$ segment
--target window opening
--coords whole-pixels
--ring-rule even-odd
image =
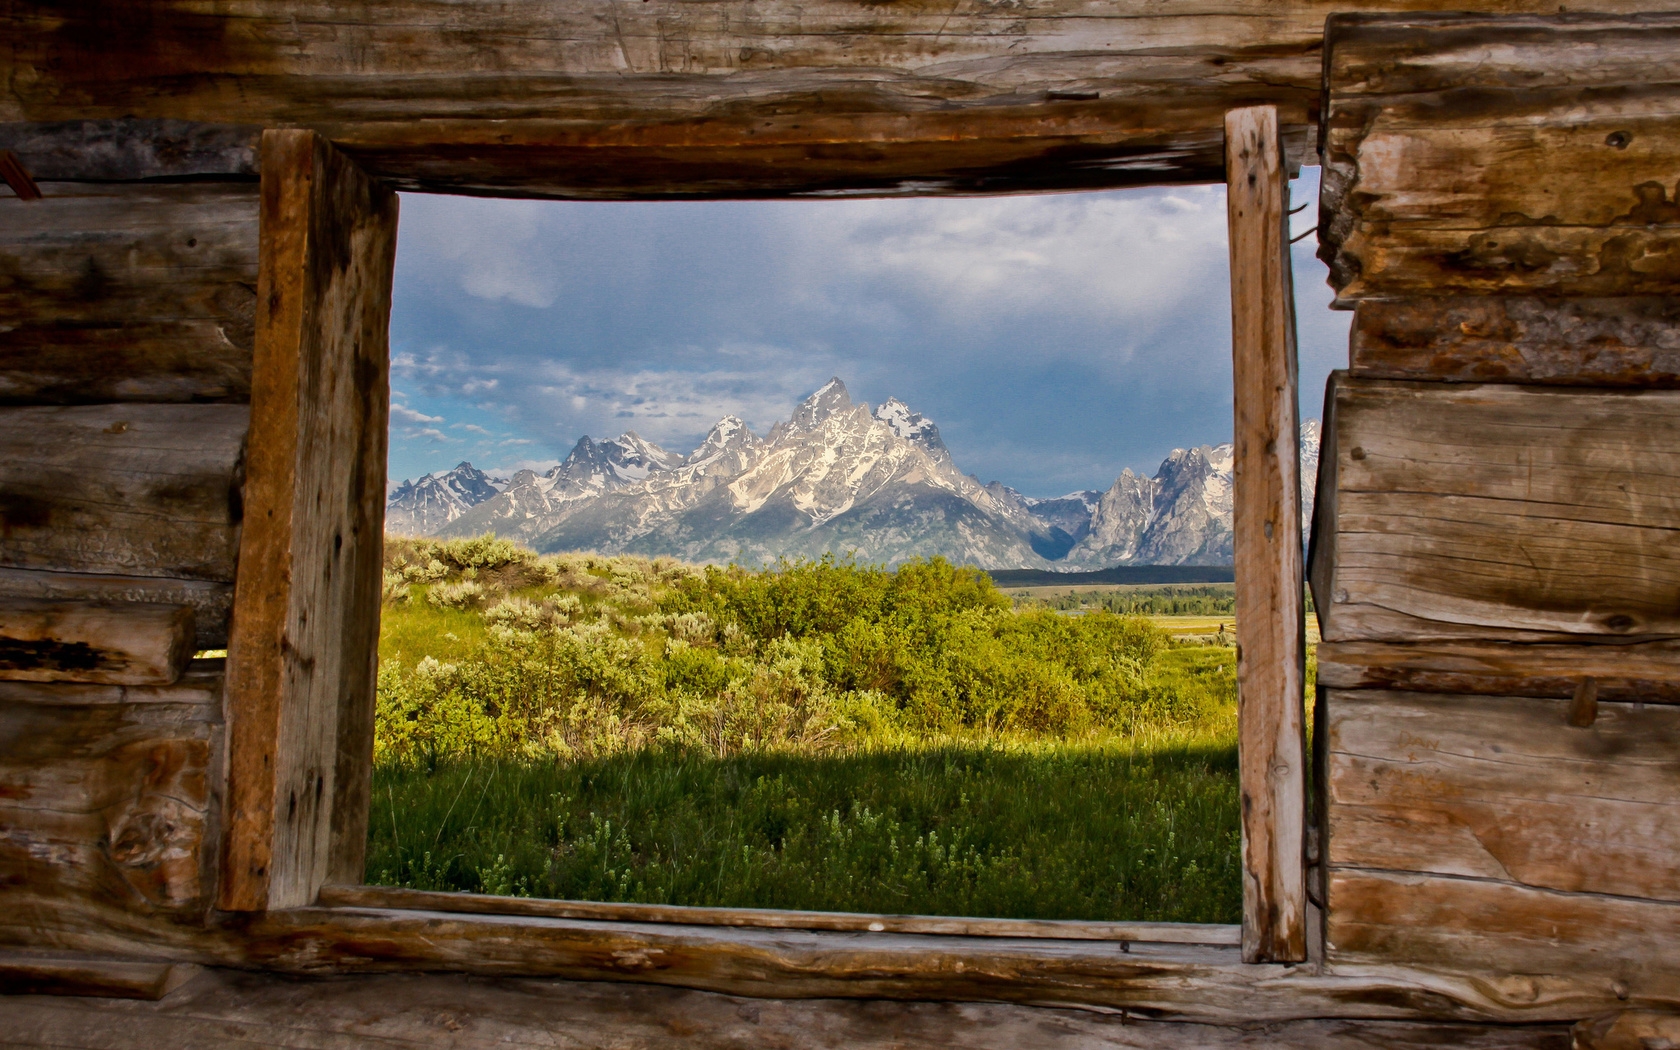
[[[1070,920],[1235,923],[1240,915],[1230,515],[1230,317],[1222,188],[1188,188],[970,200],[590,204],[405,196],[393,319],[392,440],[369,882],[418,889],[640,904]],[[1327,325],[1304,331],[1305,390],[1321,389]],[[1309,253],[1296,251],[1297,287],[1323,286]],[[1307,424],[1302,475],[1310,492],[1318,432]]]

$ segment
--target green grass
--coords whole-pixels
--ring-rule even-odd
[[[1039,606],[1015,610],[983,574],[933,561],[890,571],[828,560],[759,571],[581,554],[541,557],[494,538],[456,541],[391,540],[387,546],[368,881],[424,889],[665,904],[1096,920],[1238,922],[1240,906],[1234,651],[1226,645],[1187,644],[1147,621],[1097,608],[1072,618]]]
[[[372,883],[556,898],[697,905],[1036,918],[1237,923],[1240,913],[1234,741],[1227,736],[1152,747],[1113,741],[1091,743],[957,744],[834,755],[763,754],[728,757],[641,751],[582,761],[484,759],[443,763],[434,769],[383,767],[376,772],[369,872]]]

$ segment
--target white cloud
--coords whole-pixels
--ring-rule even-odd
[[[451,429],[459,429],[475,433],[486,436],[491,436],[490,432],[484,428],[475,424],[465,423],[457,423],[449,425]]]
[[[443,422],[442,417],[429,416],[403,405],[393,403],[390,408],[390,414],[393,422],[407,425],[416,425]]]

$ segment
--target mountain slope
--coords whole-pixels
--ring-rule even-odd
[[[467,513],[474,507],[497,496],[507,484],[507,480],[492,477],[463,461],[449,472],[428,474],[414,481],[405,480],[388,498],[385,519],[386,532],[407,535],[432,535]]]

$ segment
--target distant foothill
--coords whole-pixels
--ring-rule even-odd
[[[672,453],[630,432],[600,443],[583,436],[564,461],[542,474],[523,469],[508,479],[493,477],[467,463],[405,483],[393,490],[386,511],[386,531],[415,536],[466,537],[493,531],[544,552],[579,550],[675,557],[692,562],[766,564],[778,559],[854,554],[862,562],[892,564],[934,556],[983,568],[1085,571],[1128,565],[1229,565],[1232,559],[1232,445],[1175,449],[1151,478],[1125,470],[1106,491],[1088,490],[1048,499],[1029,497],[996,482],[985,484],[958,469],[935,424],[894,397],[876,407],[855,403],[837,377],[815,391],[761,439],[737,416],[724,416],[689,456]],[[1310,420],[1301,429],[1304,523],[1311,516],[1320,424]]]

